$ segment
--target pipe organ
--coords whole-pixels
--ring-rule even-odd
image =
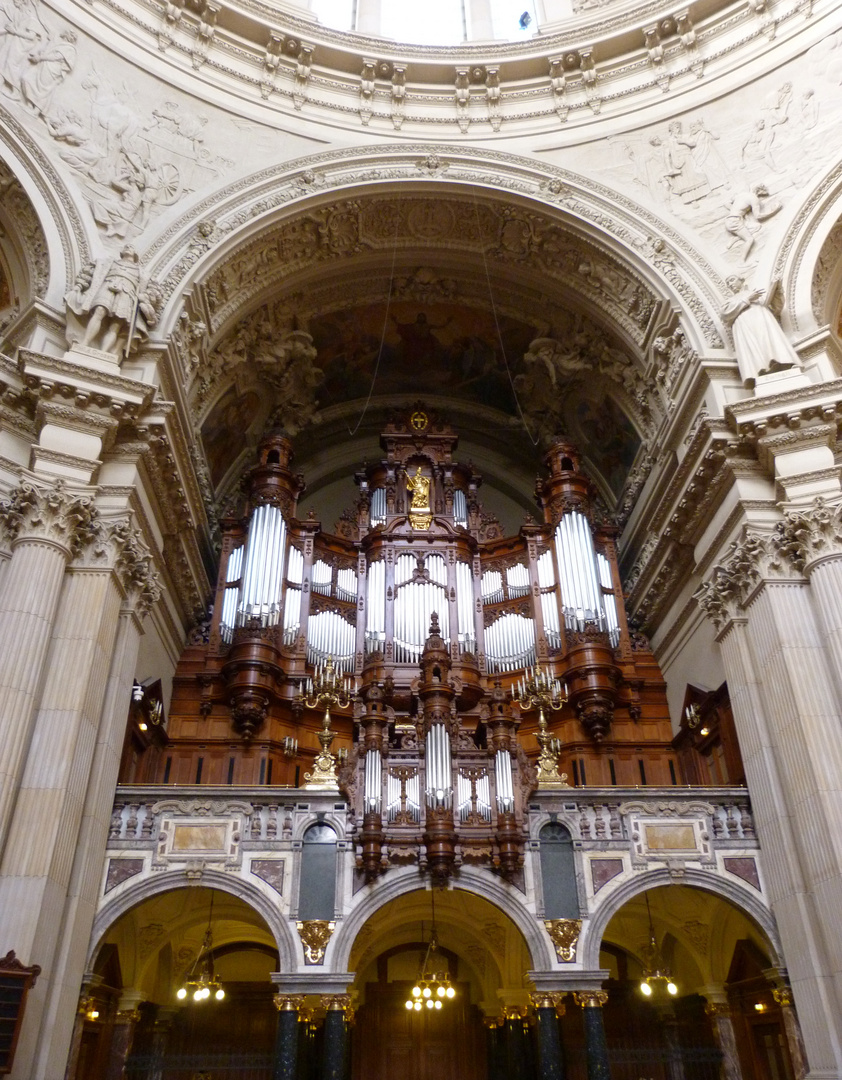
[[[488,859],[509,875],[519,872],[524,801],[537,782],[534,761],[544,746],[559,747],[559,766],[573,783],[676,783],[662,679],[646,642],[627,628],[613,528],[594,517],[594,487],[583,471],[575,446],[560,440],[548,451],[536,493],[542,521],[529,520],[510,538],[481,511],[478,474],[456,460],[457,434],[417,409],[411,417],[394,420],[382,434],[383,458],[356,474],[357,501],[330,533],[311,517],[295,516],[303,480],[291,470],[292,446],[281,434],[266,437],[244,484],[245,500],[238,513],[225,519],[216,598],[206,640],[189,645],[177,673],[169,727],[135,778],[176,782],[299,783],[319,751],[318,730],[301,701],[308,677],[329,659],[355,690],[350,708],[331,713],[337,746],[348,750],[340,774],[341,790],[357,809],[360,869],[370,876],[401,860],[418,859],[436,878],[446,878],[461,860]],[[511,692],[535,666],[567,689],[567,701],[542,728]]]

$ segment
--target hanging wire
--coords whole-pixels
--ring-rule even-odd
[[[379,349],[370,387],[361,415],[353,429],[347,428],[349,435],[355,436],[361,425],[369,407],[373,394],[382,356],[388,324],[396,261],[398,232],[400,219],[399,210],[395,212],[395,231],[393,241],[393,248],[388,289]]]
[[[520,419],[533,446],[537,446],[540,440],[532,435],[516,391],[513,378],[501,332],[497,309],[494,298],[486,252],[481,240],[481,232],[478,207],[478,202],[475,191],[472,190],[472,194],[478,238],[480,245],[490,301],[499,343],[511,389]]]

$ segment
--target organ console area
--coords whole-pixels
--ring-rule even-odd
[[[546,453],[535,493],[541,521],[527,518],[517,535],[506,537],[480,506],[480,475],[457,459],[458,433],[420,408],[389,423],[381,437],[383,458],[356,473],[357,500],[331,533],[312,517],[295,516],[304,481],[293,472],[291,442],[281,434],[266,437],[244,482],[242,507],[224,521],[216,596],[205,634],[186,647],[176,673],[169,718],[138,733],[130,727],[121,780],[126,783],[270,785],[335,787],[356,812],[358,865],[369,877],[400,861],[419,859],[437,879],[446,878],[460,859],[488,861],[513,874],[522,860],[523,810],[536,786],[668,786],[684,782],[674,750],[662,677],[645,638],[629,631],[619,576],[615,529],[596,515],[594,488],[573,445],[560,440]],[[338,688],[327,718],[318,690],[328,676]]]

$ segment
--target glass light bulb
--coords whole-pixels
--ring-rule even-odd
[[[187,996],[187,992],[186,988],[182,987],[177,991],[176,997],[180,1000],[184,1000]]]
[[[430,1009],[434,1008],[434,1003],[432,999],[428,999],[426,1002],[426,1006],[429,1010]]]
[[[443,998],[446,993],[446,989],[443,985],[439,985],[436,992],[439,998]]]
[[[439,1000],[435,1000],[434,1005],[435,1009],[440,1010],[442,1007],[442,1002]]]
[[[451,985],[446,990],[446,998],[452,999],[455,995],[456,991]]]
[[[648,982],[643,981],[645,982],[641,982],[640,987],[641,992],[647,997],[652,996],[652,989]]]
[[[201,989],[198,989],[194,992],[193,997],[194,1001],[201,1001],[203,998],[203,994]]]
[[[414,1002],[410,999],[408,999],[405,1003],[406,1008],[409,1010],[413,1010],[414,1008]]]
[[[421,988],[417,985],[413,987],[411,992],[413,997],[421,997]]]
[[[423,990],[423,998],[428,999],[432,996],[432,992],[429,986],[425,986]]]
[[[416,1000],[414,1004],[414,1010],[416,1011],[420,1011],[422,1007],[422,1004],[420,1000]]]
[[[215,996],[216,1000],[222,1001],[225,997],[225,991],[221,987],[216,990]]]
[[[674,996],[678,993],[678,989],[676,984],[671,981],[667,983],[667,990],[669,994]]]

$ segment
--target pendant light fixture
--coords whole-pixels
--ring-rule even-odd
[[[439,962],[437,957],[438,943],[435,915],[435,889],[431,891],[432,913],[432,925],[430,941],[427,947],[418,977],[405,1003],[406,1010],[420,1012],[425,1009],[432,1011],[441,1010],[445,1002],[454,998],[456,993],[446,967],[440,970],[438,966]]]
[[[648,895],[648,891],[645,895],[649,930],[649,943],[643,951],[645,960],[643,976],[640,985],[640,991],[647,998],[651,997],[656,990],[664,988],[670,996],[676,996],[678,992],[677,984],[673,980],[670,970],[664,961],[656,941]]]
[[[212,889],[208,923],[200,950],[186,980],[177,991],[176,996],[179,1001],[184,1001],[189,998],[198,1004],[212,997],[217,1001],[221,1001],[226,997],[225,992],[215,974],[213,956],[212,918],[214,893]]]

